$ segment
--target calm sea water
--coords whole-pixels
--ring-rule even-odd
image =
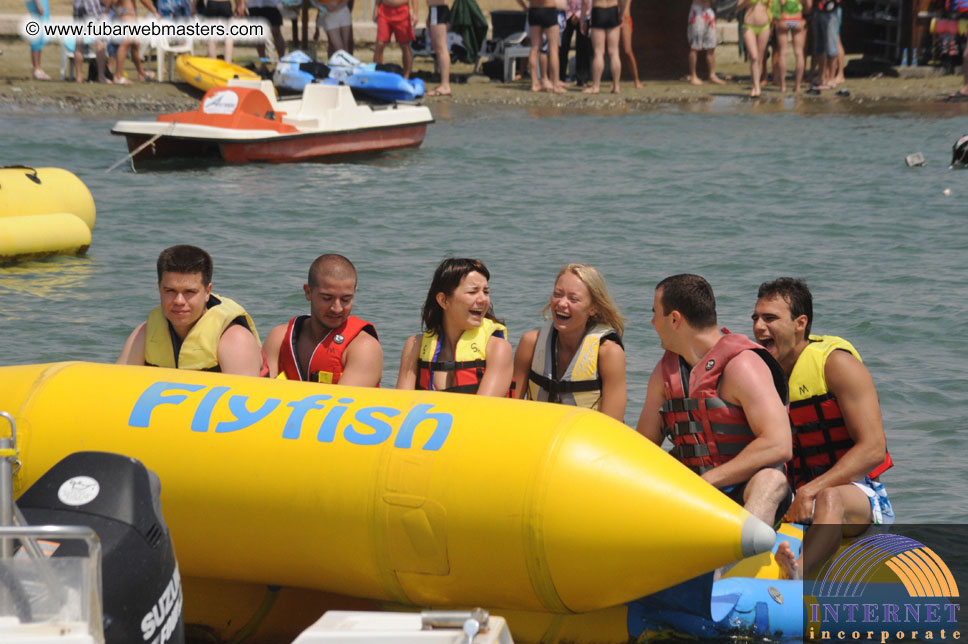
[[[57,116],[0,116],[2,163],[65,167],[79,175],[93,192],[99,210],[92,248],[85,258],[64,257],[0,268],[0,365],[74,359],[113,362],[129,332],[157,302],[154,262],[162,247],[189,242],[209,249],[215,260],[215,290],[243,302],[263,333],[308,308],[300,290],[309,262],[323,252],[343,252],[355,262],[361,275],[355,313],[375,322],[385,346],[384,383],[392,387],[404,338],[419,329],[419,310],[436,263],[451,254],[481,257],[492,272],[492,297],[497,313],[508,321],[513,343],[538,322],[559,267],[576,260],[600,267],[627,320],[628,423],[634,426],[644,399],[648,374],[661,352],[649,319],[654,284],[669,274],[689,271],[707,276],[717,294],[721,324],[748,334],[757,285],[786,274],[808,279],[815,295],[815,331],[845,336],[859,348],[877,384],[895,468],[884,477],[901,522],[968,522],[968,491],[965,352],[968,312],[968,173],[947,171],[951,143],[968,128],[965,119],[916,116],[755,114],[733,109],[541,118],[522,110],[450,110],[438,116],[422,148],[355,163],[225,167],[132,173],[128,168],[104,172],[127,152],[123,140],[108,133],[114,120]],[[909,170],[902,159],[915,150],[926,154],[928,167]]]

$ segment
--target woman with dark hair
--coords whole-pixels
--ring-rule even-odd
[[[423,333],[411,336],[404,345],[396,388],[445,391],[495,396],[509,396],[512,376],[512,351],[504,324],[495,317],[491,306],[488,282],[490,274],[480,259],[450,258],[443,261],[436,269],[422,312]]]

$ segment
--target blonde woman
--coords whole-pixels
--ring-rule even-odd
[[[761,78],[766,49],[769,41],[772,16],[771,11],[772,0],[740,0],[736,8],[740,11],[745,11],[743,23],[743,40],[750,57],[752,84],[751,97],[755,98],[761,96]]]
[[[516,398],[561,403],[598,410],[620,421],[624,419],[627,398],[625,355],[622,340],[624,321],[607,290],[604,277],[590,265],[573,263],[564,267],[557,276],[551,296],[543,311],[546,322],[542,328],[525,333],[516,350],[514,360],[514,380],[517,384]]]

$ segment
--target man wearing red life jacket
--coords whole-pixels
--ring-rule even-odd
[[[760,285],[752,319],[754,336],[778,361],[789,379],[791,400],[789,413],[793,430],[793,458],[788,465],[788,476],[797,493],[786,516],[789,521],[838,526],[836,532],[826,536],[835,549],[841,538],[840,524],[848,525],[853,533],[868,525],[893,523],[894,514],[879,475],[893,465],[886,444],[877,395],[871,375],[850,343],[835,336],[810,335],[813,314],[812,296],[806,283],[792,278],[780,278]],[[803,570],[786,542],[777,549],[777,560],[792,578]],[[810,538],[810,528],[805,551],[818,564],[829,549],[812,545],[819,537]]]
[[[270,376],[293,380],[372,387],[378,386],[381,378],[383,355],[376,331],[372,324],[351,315],[357,287],[357,271],[347,258],[337,254],[326,254],[317,258],[309,268],[308,283],[303,286],[306,299],[310,302],[310,315],[297,316],[269,331],[265,346],[270,368]]]
[[[253,320],[243,308],[231,299],[212,293],[213,262],[211,256],[201,248],[188,245],[177,245],[164,250],[158,257],[157,268],[160,305],[150,312],[147,321],[136,327],[127,340],[116,363],[219,372],[243,375],[264,376],[269,372]]]
[[[780,506],[789,501],[790,493],[782,465],[791,458],[791,431],[785,406],[786,384],[780,367],[764,349],[742,335],[721,332],[717,326],[715,299],[711,286],[700,276],[687,274],[668,277],[655,288],[652,323],[666,352],[650,376],[646,399],[636,429],[658,445],[667,437],[673,442],[672,455],[769,525],[775,525],[783,513]]]

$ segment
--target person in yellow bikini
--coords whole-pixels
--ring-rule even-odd
[[[738,11],[745,11],[743,30],[743,36],[744,44],[749,54],[752,80],[752,88],[750,96],[754,98],[761,96],[762,62],[764,58],[770,35],[771,22],[772,18],[770,8],[773,0],[740,0],[737,6]]]
[[[794,92],[799,94],[803,78],[805,65],[806,22],[803,16],[804,9],[809,10],[811,6],[811,0],[779,0],[773,3],[773,14],[775,19],[777,32],[777,74],[781,93],[786,91],[786,75],[787,45],[792,37],[795,62]]]

